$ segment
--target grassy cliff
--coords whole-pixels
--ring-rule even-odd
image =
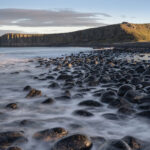
[[[128,23],[124,22],[126,23],[112,25],[96,28],[73,32],[60,34],[14,34],[12,33],[6,34],[0,37],[0,46],[94,46],[104,44],[120,43],[129,42],[150,42],[150,24],[132,24]]]

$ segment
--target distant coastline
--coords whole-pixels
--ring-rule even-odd
[[[97,28],[93,28],[74,32],[58,34],[19,34],[9,33],[4,35],[0,37],[0,47],[50,47],[75,46],[86,47],[84,46],[93,47],[123,47],[150,47],[150,24],[132,24],[125,22],[121,24],[119,24],[111,25]]]

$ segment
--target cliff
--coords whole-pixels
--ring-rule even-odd
[[[121,24],[119,24],[111,25],[102,27],[89,29],[85,30],[67,33],[59,34],[14,34],[12,33],[6,34],[0,37],[0,46],[51,46],[94,46],[102,44],[122,43],[127,42],[150,42],[150,24],[132,24],[125,22]]]

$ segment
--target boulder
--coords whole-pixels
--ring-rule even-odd
[[[66,137],[55,143],[52,149],[53,150],[90,150],[92,146],[92,142],[91,141],[87,136],[80,134],[77,134],[73,135]]]

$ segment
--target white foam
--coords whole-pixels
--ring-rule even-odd
[[[16,58],[10,57],[3,54],[0,54],[0,66],[11,65],[9,64],[14,64],[22,62],[27,62],[28,60],[29,59]]]

